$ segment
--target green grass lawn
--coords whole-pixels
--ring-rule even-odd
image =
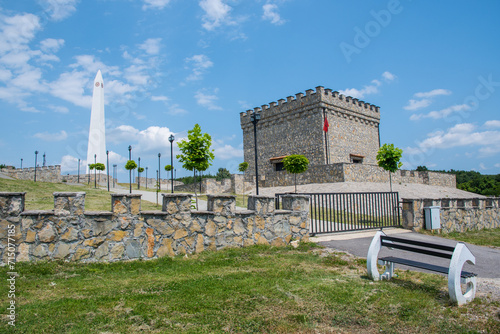
[[[25,333],[311,333],[500,333],[500,303],[479,298],[461,308],[450,304],[445,276],[399,271],[399,277],[390,281],[374,282],[366,278],[366,261],[340,253],[328,254],[320,249],[312,249],[313,244],[302,244],[298,249],[258,246],[203,253],[187,257],[163,258],[158,260],[92,264],[53,262],[16,264],[16,327],[10,328],[4,315],[0,324],[0,332]],[[0,284],[0,306],[3,315],[8,305],[6,284]],[[7,277],[7,270],[4,266],[0,271],[0,277]]]
[[[423,233],[432,235],[436,235],[442,237],[477,245],[482,246],[487,246],[500,247],[500,227],[495,229],[488,229],[469,231],[464,232],[438,233],[433,232],[424,230]]]
[[[25,210],[50,210],[54,208],[53,192],[85,192],[85,210],[90,211],[111,211],[111,197],[107,190],[98,189],[94,189],[93,183],[90,185],[85,184],[77,185],[71,185],[64,183],[35,182],[26,180],[12,180],[0,178],[0,191],[9,192],[26,192],[25,199]],[[155,204],[146,201],[142,201],[141,206],[141,210],[161,210],[161,204],[158,208]]]

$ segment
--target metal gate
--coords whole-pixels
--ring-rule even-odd
[[[307,195],[311,196],[310,203],[310,234],[313,235],[317,234],[370,229],[379,229],[385,227],[400,227],[399,192],[374,192],[372,193],[299,193],[302,195]],[[286,194],[276,194],[276,208],[279,209],[281,204],[281,196]]]

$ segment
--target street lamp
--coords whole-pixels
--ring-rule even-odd
[[[133,170],[129,169],[129,179],[130,193],[132,193],[131,181],[132,179],[132,171]],[[131,159],[131,152],[132,148],[130,144],[128,148],[129,152],[129,162]]]
[[[23,158],[21,158],[21,170],[23,167],[22,166],[23,162]]]
[[[81,182],[80,181],[80,159],[78,159],[78,172],[77,183]]]
[[[88,177],[88,186],[90,183],[90,172],[91,174],[90,169],[90,164],[88,164],[88,175],[87,173]]]
[[[36,177],[37,161],[37,154],[39,153],[36,149],[35,154],[35,163],[34,178],[34,182],[36,182]]]
[[[161,153],[158,153],[158,189],[159,191],[157,192],[161,192],[161,178],[160,169],[161,171],[160,166],[160,161]]]
[[[107,159],[107,163],[106,167],[107,175],[107,182],[108,192],[110,191],[110,187],[109,174],[109,150],[106,151]]]
[[[146,190],[148,186],[148,167],[144,168],[146,169]]]
[[[114,164],[113,167],[114,168],[113,173],[113,188],[115,188],[116,177],[117,171],[116,172],[117,167],[117,164]]]
[[[251,122],[253,123],[254,127],[254,139],[255,159],[255,165],[256,185],[256,195],[259,195],[259,189],[258,184],[259,180],[258,173],[258,159],[257,138],[257,124],[261,118],[261,115],[256,111],[254,111],[251,115]]]
[[[46,165],[46,155],[44,151],[43,158],[43,165],[41,166],[45,167]]]
[[[140,157],[138,157],[138,189],[140,189]]]
[[[175,192],[174,191],[173,180],[173,142],[175,139],[174,135],[172,133],[169,137],[169,141],[171,145],[171,193]]]
[[[96,187],[96,180],[97,182],[96,173],[96,169],[97,171],[96,164],[96,154],[94,154],[94,177],[95,189]]]

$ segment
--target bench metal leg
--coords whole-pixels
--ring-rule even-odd
[[[462,305],[473,300],[475,298],[476,286],[476,277],[465,278],[461,278],[461,274],[464,264],[467,263],[475,264],[475,257],[466,246],[464,243],[458,243],[454,251],[450,262],[450,266],[448,276],[448,287],[451,300],[459,305]],[[461,284],[466,284],[466,292],[462,294]]]
[[[384,265],[385,267],[385,271],[384,273],[380,275],[380,279],[383,280],[390,280],[394,275],[394,264],[393,262],[381,261],[380,259],[379,263],[380,265]]]

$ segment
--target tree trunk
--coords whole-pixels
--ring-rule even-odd
[[[390,191],[392,192],[393,191],[392,188],[392,172],[389,171],[390,181]]]
[[[199,210],[198,207],[198,202],[197,191],[196,174],[196,169],[193,169],[194,173],[194,187],[196,202],[196,208],[197,212]]]

